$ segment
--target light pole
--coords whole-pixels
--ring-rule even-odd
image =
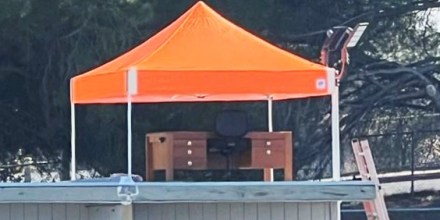
[[[339,123],[340,119],[339,110],[339,88],[340,80],[347,70],[347,66],[349,62],[348,48],[355,47],[368,25],[368,23],[360,23],[353,28],[342,26],[337,26],[327,31],[327,38],[325,41],[321,51],[321,62],[327,66],[336,69],[335,74],[335,85],[331,95],[331,118],[332,140],[332,177],[333,181],[340,181],[341,176],[340,171],[341,170],[340,163],[341,163],[340,156],[340,128]],[[341,220],[340,211],[340,202],[337,203],[337,219]]]
[[[339,84],[340,80],[347,70],[347,66],[349,62],[348,48],[355,47],[368,25],[368,23],[360,23],[353,28],[342,26],[337,26],[327,31],[327,38],[325,41],[321,51],[321,62],[327,66],[336,69],[335,84],[335,88],[331,95],[332,103],[332,156],[332,174],[333,180],[338,181],[340,180],[340,156],[339,111]]]

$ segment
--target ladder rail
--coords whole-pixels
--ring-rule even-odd
[[[367,177],[368,172],[364,158],[362,156],[363,152],[362,148],[360,144],[357,140],[353,140],[352,143],[353,148],[356,161],[358,165],[358,169],[361,176],[361,179],[365,181],[369,179],[368,175]],[[371,202],[363,202],[363,206],[368,220],[374,220],[376,216],[375,215],[375,207],[373,203]]]
[[[369,172],[372,181],[376,183],[377,185],[377,192],[380,199],[377,199],[378,206],[383,208],[381,208],[377,210],[378,216],[382,216],[382,219],[389,219],[384,198],[384,194],[382,188],[381,188],[376,168],[370,148],[367,140],[361,140],[361,146],[365,155],[364,156]]]
[[[352,144],[353,150],[360,175],[362,180],[369,180],[375,183],[377,188],[376,191],[376,198],[371,201],[364,201],[363,204],[368,220],[389,220],[388,212],[385,203],[383,190],[381,189],[379,180],[370,147],[369,148],[368,140],[363,140],[353,139]]]

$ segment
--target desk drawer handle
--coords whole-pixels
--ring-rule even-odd
[[[188,141],[187,144],[187,146],[191,146],[192,145],[192,141]]]
[[[271,146],[271,141],[266,141],[266,146]]]
[[[271,155],[271,150],[269,148],[267,151],[266,149],[266,154],[269,155]]]
[[[188,161],[187,164],[188,166],[192,166],[192,161]]]
[[[190,149],[188,149],[187,152],[188,155],[191,155],[192,154],[192,150]]]

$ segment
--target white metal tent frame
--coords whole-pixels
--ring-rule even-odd
[[[327,75],[329,89],[331,93],[331,117],[332,139],[332,176],[334,181],[340,181],[340,146],[339,113],[339,84],[336,78],[337,71],[332,68],[328,68]],[[127,91],[127,157],[128,175],[131,180],[132,173],[132,95],[136,95],[138,87],[137,76],[137,71],[136,67],[131,67],[127,72],[127,84],[128,82]],[[71,180],[76,180],[76,149],[75,104],[71,98],[71,165],[70,176]],[[273,132],[272,96],[268,94],[268,128],[269,132]],[[73,96],[72,86],[71,84],[70,95]]]

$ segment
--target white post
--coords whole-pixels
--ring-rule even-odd
[[[272,108],[273,98],[272,96],[268,96],[268,130],[269,132],[273,132],[273,117]]]
[[[75,129],[76,131],[75,124],[75,105],[72,99],[71,101],[71,152],[70,177],[71,181],[76,180],[76,144]]]
[[[333,68],[330,72],[330,77],[329,86],[333,87],[331,90],[331,118],[332,140],[332,177],[333,181],[340,181],[341,177],[340,172],[340,129],[339,122],[340,118],[339,111],[339,81],[336,77],[336,72]],[[337,203],[336,219],[339,220],[341,219],[341,203],[339,200]]]
[[[132,95],[128,94],[127,99],[127,151],[128,169],[128,175],[131,179],[132,173],[132,122],[132,109],[131,96]]]
[[[127,75],[127,150],[128,176],[131,181],[132,177],[132,95],[136,94],[137,92],[137,72],[136,68],[133,68],[133,67],[128,70]]]
[[[268,130],[269,132],[273,132],[273,115],[272,111],[273,107],[272,108],[273,101],[273,97],[269,95],[268,98]],[[271,177],[270,182],[273,182],[274,180],[274,169],[272,168],[270,168],[270,175]]]
[[[339,115],[339,86],[335,86],[335,87],[331,95],[331,100],[332,104],[331,108],[331,118],[332,122],[331,126],[332,130],[332,176],[334,181],[340,181],[340,136]]]

